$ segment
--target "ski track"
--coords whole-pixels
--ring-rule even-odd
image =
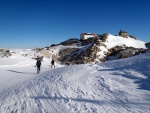
[[[133,82],[137,81],[134,79],[127,78],[123,76],[127,70],[122,72],[117,70],[117,66],[120,65],[124,66],[130,64],[126,61],[117,65],[113,64],[109,67],[106,63],[99,65],[80,65],[76,66],[60,67],[53,69],[44,71],[37,75],[32,75],[32,77],[14,85],[6,88],[6,90],[1,93],[0,98],[0,112],[3,113],[62,113],[119,113],[150,113],[150,98],[148,98],[150,91],[139,91],[139,89],[133,89],[139,86]],[[142,77],[142,74],[134,70],[129,70],[130,75],[138,74],[138,78]],[[130,65],[134,65],[134,61]]]

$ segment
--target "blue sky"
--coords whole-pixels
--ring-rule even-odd
[[[150,0],[0,0],[0,48],[24,48],[43,47],[47,46],[53,43],[59,43],[70,38],[79,38],[81,32],[91,32],[99,34],[108,33],[115,35],[117,35],[120,29],[126,31],[130,35],[136,36],[140,40],[147,42],[150,41]]]

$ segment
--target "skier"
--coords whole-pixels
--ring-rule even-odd
[[[37,60],[36,64],[37,70],[37,75],[40,71],[41,63],[41,60]]]
[[[51,63],[51,68],[54,67],[55,68],[54,60],[52,58]]]

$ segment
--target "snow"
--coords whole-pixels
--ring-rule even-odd
[[[78,45],[73,46],[69,46],[57,45],[58,46],[54,46],[49,49],[53,52],[51,53],[56,54],[54,55],[58,56],[59,51],[67,48],[82,48],[82,46],[76,46]]]
[[[108,51],[104,46],[100,46],[99,49],[102,50],[96,53],[101,57],[99,57],[100,59],[104,57],[106,52],[108,52]]]
[[[110,49],[116,46],[120,46],[125,45],[128,47],[142,48],[146,49],[145,44],[145,42],[138,40],[136,40],[132,38],[128,37],[129,38],[124,38],[120,36],[116,36],[109,34],[108,39],[105,41],[108,41],[104,44],[106,44],[108,49]]]
[[[137,48],[141,48],[146,49],[145,42],[138,40],[134,40],[136,39],[130,38],[128,35],[128,38],[125,38],[120,36],[116,36],[109,34],[108,35],[108,36],[105,42],[103,42],[106,46],[107,47],[103,46],[96,46],[98,47],[100,51],[98,53],[97,51],[97,56],[100,56],[98,57],[97,57],[96,61],[99,61],[99,59],[102,59],[106,57],[106,52],[107,54],[108,50],[113,48],[117,46],[122,46],[122,47],[124,46]]]
[[[0,58],[0,113],[121,113],[150,113],[150,53],[143,54],[128,58],[119,60],[109,61],[104,63],[96,64],[89,64],[75,65],[65,66],[56,64],[56,68],[50,68],[49,64],[51,59],[43,59],[42,66],[40,74],[36,74],[35,62],[36,61],[28,57],[24,57],[20,55],[25,52],[22,50],[17,54],[5,59]],[[4,61],[8,61],[5,65]],[[108,46],[111,47],[116,44]],[[34,52],[28,51],[34,54]]]

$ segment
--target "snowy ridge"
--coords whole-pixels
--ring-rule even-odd
[[[58,58],[62,63],[70,61],[69,62],[72,64],[81,64],[94,63],[98,63],[108,61],[108,60],[125,58],[129,57],[134,56],[141,53],[147,52],[148,50],[145,45],[145,42],[135,39],[132,38],[128,36],[129,37],[116,36],[109,34],[104,34],[100,36],[98,37],[100,38],[95,38],[88,40],[80,40],[81,45],[77,44],[78,45],[77,49],[71,49],[72,46],[65,46],[69,49],[65,49],[64,51],[58,48],[62,46],[58,46],[54,47],[57,48],[57,51],[60,50],[60,57]],[[81,46],[82,45],[84,46]],[[63,46],[62,47],[63,49]],[[65,54],[62,54],[63,53]]]
[[[81,61],[80,63],[83,64],[83,59],[85,60],[86,59],[92,59],[89,57],[93,56],[91,57],[95,58],[90,61],[85,61],[86,63],[97,62],[105,61],[108,56],[110,52],[109,50],[117,46],[124,47],[124,46],[129,47],[146,49],[145,42],[131,38],[128,35],[128,38],[125,38],[120,36],[116,36],[109,34],[108,35],[105,41],[100,42],[98,46],[96,47],[93,47],[94,49],[89,50],[90,47],[96,45],[97,41],[96,43],[92,42],[85,44],[87,45],[81,45],[82,41],[78,41],[78,43],[73,44],[65,46],[60,44],[59,46],[59,44],[55,46],[44,48],[29,49],[10,49],[12,56],[7,58],[8,57],[1,58],[0,65],[9,65],[14,64],[14,63],[23,61],[23,59],[29,60],[26,59],[30,58],[34,58],[38,56],[43,56],[48,58],[52,58],[52,56],[56,59],[62,59],[64,60],[60,62],[66,62],[68,59],[69,54],[70,56],[69,60],[70,59],[74,60],[73,61],[69,61],[74,63],[77,62],[79,63],[77,60],[80,59],[79,61]],[[71,59],[76,57],[74,57],[74,55],[75,55],[80,57],[82,53],[83,56],[81,56],[84,58],[82,59],[77,57],[77,59]],[[64,54],[60,54],[65,52],[62,50],[64,50],[66,50],[66,53]],[[92,53],[87,52],[87,54],[86,51],[93,51],[93,53],[91,52]],[[68,49],[73,50],[71,51],[67,51],[67,48]],[[93,55],[96,54],[96,59]],[[16,57],[16,60],[12,60],[13,58],[15,59]],[[75,51],[75,47],[76,49],[78,51]],[[85,56],[85,54],[86,52],[87,56]],[[96,50],[96,48],[98,48],[98,50]],[[1,56],[1,52],[0,54]],[[113,54],[112,52],[111,54]],[[93,40],[94,42],[94,39]]]
[[[121,46],[126,45],[128,47],[142,48],[146,49],[145,44],[145,42],[138,40],[136,40],[132,38],[128,37],[129,38],[124,38],[120,36],[116,36],[109,34],[107,39],[105,45],[107,45],[107,48],[110,49],[116,46]]]
[[[101,63],[97,65],[90,64],[82,65],[77,65],[62,67],[57,66],[57,69],[50,69],[47,61],[44,61],[42,67],[42,72],[38,75],[34,73],[33,67],[16,68],[11,68],[10,71],[6,71],[3,68],[3,72],[17,75],[14,80],[14,82],[9,87],[7,86],[5,90],[0,90],[0,112],[3,113],[21,113],[19,112],[25,113],[29,112],[36,113],[89,113],[120,113],[120,111],[124,113],[149,113],[150,111],[150,63],[150,53],[144,54],[129,58]],[[15,83],[16,80],[19,83]]]

